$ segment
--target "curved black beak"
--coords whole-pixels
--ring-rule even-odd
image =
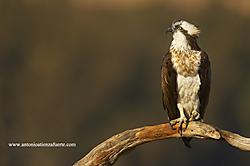
[[[166,34],[169,32],[174,32],[174,30],[172,26],[167,29]]]

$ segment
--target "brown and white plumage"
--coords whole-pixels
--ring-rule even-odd
[[[168,28],[167,32],[172,32],[173,38],[170,48],[169,52],[164,56],[163,63],[161,70],[161,76],[162,96],[163,106],[165,110],[167,110],[170,122],[170,126],[174,125],[175,123],[179,122],[178,130],[181,130],[183,123],[188,123],[188,121],[197,120],[203,120],[204,115],[209,99],[210,88],[211,78],[211,74],[210,63],[207,54],[200,49],[197,43],[197,39],[200,31],[198,27],[186,21],[178,20],[173,22],[171,27]],[[191,139],[187,138],[182,138],[186,146],[190,147],[189,143]]]

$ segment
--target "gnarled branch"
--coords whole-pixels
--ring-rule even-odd
[[[152,126],[147,126],[130,130],[127,130],[123,132],[113,136],[94,148],[84,157],[74,164],[74,166],[109,166],[113,165],[120,155],[126,154],[132,151],[135,147],[148,142],[164,139],[170,138],[191,137],[203,139],[210,139],[225,142],[241,150],[250,151],[250,138],[246,138],[234,133],[224,130],[218,128],[208,124],[196,121],[194,121],[189,123],[187,128],[182,130],[182,137],[177,130],[172,130],[168,124],[163,124]],[[174,125],[178,127],[178,124]]]

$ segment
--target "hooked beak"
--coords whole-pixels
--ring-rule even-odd
[[[174,30],[172,26],[167,29],[166,34],[169,32],[174,32]]]

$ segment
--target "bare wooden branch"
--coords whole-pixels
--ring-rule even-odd
[[[126,154],[132,151],[135,147],[148,142],[164,139],[171,138],[190,137],[204,139],[208,139],[220,141],[225,142],[241,150],[250,151],[250,138],[246,138],[234,133],[224,130],[218,128],[208,124],[196,121],[189,123],[187,129],[182,129],[182,137],[177,130],[172,130],[168,124],[163,124],[152,126],[147,126],[130,130],[127,130],[123,132],[113,136],[105,141],[94,148],[84,157],[74,164],[74,166],[109,166],[113,165],[119,156]],[[178,127],[178,124],[174,125]]]

